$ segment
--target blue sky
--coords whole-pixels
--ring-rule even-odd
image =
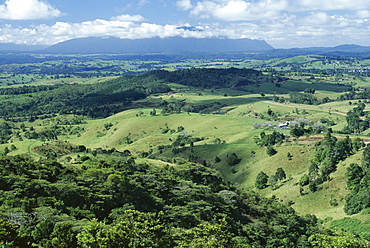
[[[320,46],[333,46],[345,44],[354,44],[370,46],[370,0],[213,0],[141,0],[137,1],[113,0],[106,1],[92,0],[0,0],[0,43],[13,43],[35,45],[50,45],[70,39],[94,36],[111,36],[134,39],[140,38],[181,36],[202,38],[209,37],[246,38],[265,40],[275,48],[307,47]]]

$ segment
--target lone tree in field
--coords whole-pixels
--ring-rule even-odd
[[[255,185],[257,189],[263,189],[267,187],[268,180],[269,178],[267,174],[262,171],[257,175],[255,183]]]
[[[233,166],[239,163],[242,160],[234,153],[227,155],[226,160],[226,161],[229,166]]]
[[[286,179],[286,174],[283,168],[278,168],[275,175],[276,176],[278,180],[282,180]]]
[[[276,148],[275,150],[272,146],[268,146],[266,152],[269,156],[272,156],[276,154],[277,153]]]

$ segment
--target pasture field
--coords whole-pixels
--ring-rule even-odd
[[[1,121],[13,125],[13,132],[9,140],[0,145],[0,150],[4,151],[10,148],[9,155],[28,154],[37,159],[43,159],[48,156],[40,153],[40,148],[62,150],[56,141],[62,141],[75,146],[83,146],[88,149],[80,152],[70,151],[57,156],[58,161],[79,168],[86,163],[80,161],[80,157],[104,157],[101,153],[95,154],[90,151],[105,150],[130,151],[138,162],[161,166],[165,165],[176,166],[186,161],[194,162],[217,169],[226,180],[238,187],[255,190],[265,196],[276,198],[293,207],[299,214],[314,214],[328,226],[332,220],[339,220],[348,216],[344,211],[345,199],[349,192],[346,183],[345,174],[350,163],[362,164],[362,149],[339,163],[329,179],[321,184],[316,192],[311,192],[309,185],[299,186],[302,176],[308,173],[311,162],[315,155],[315,144],[324,138],[330,128],[339,140],[348,136],[352,139],[359,137],[366,143],[370,142],[370,130],[354,135],[341,133],[347,125],[347,112],[360,105],[359,99],[338,101],[341,95],[352,90],[362,90],[370,85],[368,77],[356,74],[353,70],[364,70],[370,66],[369,60],[351,62],[332,60],[319,56],[300,56],[292,58],[265,60],[226,60],[196,59],[165,63],[159,60],[104,61],[100,60],[86,62],[70,61],[66,64],[68,68],[81,68],[78,73],[71,74],[65,70],[52,75],[33,73],[0,73],[0,83],[3,88],[16,87],[27,85],[93,84],[108,82],[122,74],[135,74],[155,69],[165,69],[171,72],[180,68],[202,67],[207,68],[250,68],[261,69],[265,75],[279,75],[286,78],[283,83],[262,82],[258,85],[247,85],[242,88],[217,88],[207,89],[173,83],[167,84],[172,90],[165,93],[155,93],[143,99],[133,100],[132,107],[104,118],[80,117],[81,121],[73,123],[74,115],[55,114],[34,120],[21,120],[5,118]],[[292,127],[279,127],[279,125],[293,121],[306,123],[306,127],[319,123],[326,127],[320,132],[302,135],[298,138],[292,135]],[[261,146],[256,143],[262,132],[270,134],[276,131],[286,136],[284,141],[273,146],[277,153],[271,157],[267,153],[267,146]],[[286,172],[286,178],[264,189],[255,189],[256,176],[262,171],[272,177],[280,167]],[[289,92],[304,92],[311,87],[315,90],[313,95],[320,101],[327,98],[328,102],[315,105],[289,102]],[[178,113],[165,111],[161,104],[165,102],[174,104],[183,103],[185,107],[194,108],[218,105],[217,109],[195,112],[182,110]],[[35,98],[31,93],[27,95],[0,95],[0,101],[13,100],[20,104]],[[28,138],[31,132],[41,133],[46,130],[58,130],[57,139]],[[57,68],[67,62],[59,61],[33,65],[39,69]],[[369,220],[368,215],[361,212],[352,216],[362,221]],[[238,163],[230,164],[230,156],[237,155]],[[287,100],[281,102],[273,100],[276,96]],[[342,69],[340,73],[329,73],[329,71]],[[370,106],[366,104],[364,112],[370,111]],[[183,145],[175,143],[184,138]],[[17,65],[7,67],[16,70]]]
[[[300,195],[298,183],[301,176],[308,171],[309,162],[313,155],[315,142],[319,140],[324,136],[304,137],[297,139],[290,136],[289,129],[281,129],[276,127],[255,129],[254,124],[259,123],[272,122],[274,126],[289,119],[304,118],[316,123],[322,118],[327,118],[335,122],[332,130],[339,130],[341,124],[345,123],[345,113],[352,108],[347,101],[329,103],[321,105],[310,105],[287,103],[277,103],[257,94],[253,94],[230,96],[225,97],[221,92],[212,92],[207,91],[185,92],[156,96],[164,100],[184,100],[201,105],[217,101],[225,103],[225,114],[207,114],[191,113],[169,114],[164,115],[160,114],[161,109],[156,109],[159,114],[155,116],[150,115],[152,108],[133,109],[124,111],[107,118],[94,120],[86,118],[86,124],[76,125],[84,130],[80,135],[61,135],[57,139],[78,145],[83,145],[91,149],[109,149],[114,148],[120,151],[129,150],[136,156],[140,158],[144,152],[149,152],[150,161],[159,161],[155,164],[172,164],[178,159],[188,160],[191,156],[196,158],[197,162],[206,164],[219,170],[226,179],[241,187],[255,189],[254,183],[258,172],[263,171],[269,175],[273,175],[277,168],[283,168],[288,178],[281,182],[277,189],[267,188],[259,192],[268,197],[275,196],[285,203],[295,203],[291,205],[301,214],[314,214],[323,219],[327,218],[338,219],[346,216],[343,210],[344,200],[347,193],[344,177],[346,165],[354,161],[361,162],[358,154],[341,163],[336,172],[332,174],[332,180],[321,185],[322,189],[314,193],[309,192],[308,187],[304,188],[305,195]],[[267,156],[265,147],[259,147],[253,139],[263,131],[270,133],[275,130],[283,133],[288,137],[287,141],[276,147],[278,153],[273,156]],[[202,139],[192,146],[186,144],[180,153],[172,153],[172,142],[182,133],[177,130],[182,126],[189,136]],[[9,155],[28,153],[38,158],[33,148],[52,141],[27,140],[11,142],[18,148]],[[27,127],[33,126],[34,130],[41,130],[49,127],[48,122],[37,121],[32,123],[26,123]],[[241,159],[238,164],[231,166],[227,164],[227,156],[234,153]],[[278,120],[261,119],[258,115],[267,116],[268,108],[279,116]],[[329,201],[334,198],[340,203],[336,206],[331,206]],[[2,144],[0,150],[10,145]],[[216,156],[220,158],[219,162],[214,161]],[[159,146],[168,147],[160,151]],[[68,155],[76,159],[76,154]],[[289,152],[292,158],[286,157]],[[104,127],[109,124],[109,129]],[[139,110],[141,115],[137,116]],[[63,161],[64,157],[59,158]]]

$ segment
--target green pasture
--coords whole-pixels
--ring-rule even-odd
[[[330,180],[322,184],[319,191],[312,193],[307,186],[303,186],[303,196],[298,183],[301,177],[308,172],[309,164],[314,152],[314,144],[324,136],[321,134],[297,139],[290,137],[282,145],[276,145],[277,154],[268,157],[265,147],[257,146],[254,139],[263,131],[269,134],[275,130],[290,136],[290,130],[275,128],[276,124],[303,117],[317,123],[324,118],[335,123],[331,128],[335,131],[341,131],[346,125],[346,113],[357,105],[357,101],[335,101],[319,105],[311,105],[275,102],[271,100],[275,94],[280,97],[289,98],[289,91],[302,92],[308,88],[316,89],[315,95],[319,100],[327,97],[333,100],[350,89],[334,76],[327,77],[315,75],[314,79],[310,81],[310,76],[292,72],[290,79],[280,86],[265,82],[258,86],[245,86],[244,91],[233,89],[196,89],[192,87],[176,84],[169,84],[173,92],[151,96],[146,99],[134,102],[135,108],[121,112],[104,119],[86,119],[86,124],[72,125],[85,129],[80,134],[62,135],[57,138],[77,145],[83,145],[91,149],[101,148],[106,149],[114,148],[120,151],[130,150],[139,162],[154,164],[160,166],[167,164],[176,166],[176,161],[187,161],[191,158],[196,158],[198,162],[219,170],[225,179],[238,186],[255,190],[255,179],[259,172],[263,171],[270,176],[276,173],[277,168],[283,168],[287,176],[285,180],[277,183],[276,188],[269,187],[258,192],[268,197],[276,197],[281,201],[290,205],[301,214],[314,214],[323,220],[337,220],[346,217],[343,208],[345,197],[348,193],[344,176],[348,165],[353,162],[361,164],[361,152],[354,155],[339,164],[336,171],[330,175]],[[265,61],[245,60],[222,64],[227,61],[194,60],[181,63],[170,63],[165,66],[170,71],[181,67],[204,66],[220,67],[252,65],[258,67],[264,65],[280,67],[285,63],[286,68],[291,68],[290,64],[306,65],[310,68],[335,68],[342,65],[333,61],[328,65],[321,56],[301,56],[292,58]],[[16,85],[24,83],[34,85],[40,84],[79,83],[91,84],[104,81],[115,77],[84,77],[57,78],[49,76],[31,75],[18,75],[14,76],[3,74],[4,79],[0,79],[1,85],[6,85],[8,80],[15,80]],[[216,114],[182,113],[161,114],[160,103],[164,100],[168,102],[185,101],[188,106],[203,106],[217,102],[223,106]],[[0,145],[0,151],[13,144],[18,148],[8,155],[29,154],[37,159],[42,158],[33,151],[34,147],[53,142],[18,138],[12,137],[9,143]],[[123,70],[146,71],[148,67],[154,68],[162,66],[160,61],[131,61],[119,63]],[[178,136],[185,133],[189,136],[202,139],[191,146],[187,144],[181,148],[179,153],[174,153],[171,146]],[[53,127],[55,119],[46,119],[33,122],[24,122],[28,130],[31,127],[38,131]],[[348,83],[356,83],[356,87],[366,87],[370,85],[369,79],[353,78],[342,75]],[[240,163],[230,166],[227,162],[227,157],[234,153],[240,158]],[[29,96],[0,96],[0,100],[14,99],[19,102],[26,101]],[[255,123],[271,122],[274,127],[254,129]],[[354,216],[362,221],[369,220],[368,214],[361,213]],[[114,65],[114,62],[99,61],[101,66]],[[337,207],[330,204],[334,198],[338,202]],[[97,65],[97,61],[85,64],[92,67]],[[275,116],[269,116],[268,110],[272,111]],[[370,131],[366,131],[361,137],[365,137]],[[148,157],[140,157],[146,153],[150,153]],[[180,127],[184,128],[185,132],[179,132]],[[333,134],[340,138],[346,135]],[[153,108],[157,114],[152,117]],[[368,105],[364,111],[370,111]],[[78,154],[71,154],[73,158]],[[19,128],[20,122],[15,126]],[[221,161],[216,161],[217,156]]]

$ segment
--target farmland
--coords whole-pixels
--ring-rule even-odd
[[[366,144],[370,142],[369,129],[369,60],[360,58],[331,58],[315,55],[266,60],[243,58],[165,59],[151,60],[119,60],[115,58],[94,58],[87,56],[77,61],[75,56],[59,58],[49,56],[47,61],[34,63],[2,65],[0,72],[1,140],[0,149],[5,157],[29,156],[36,161],[55,161],[76,174],[87,172],[93,174],[100,170],[107,174],[118,173],[120,166],[127,166],[125,173],[143,173],[141,166],[153,166],[162,170],[166,166],[182,169],[184,165],[193,164],[201,168],[217,171],[230,187],[260,194],[268,199],[273,199],[285,206],[291,207],[300,215],[315,215],[325,227],[335,226],[350,231],[356,221],[361,221],[363,230],[356,230],[355,234],[367,241],[369,205],[351,206],[347,201],[349,193],[355,194],[347,184],[349,167],[354,163],[365,169],[364,158],[368,153]],[[103,214],[86,205],[82,207],[70,206],[59,211],[79,221],[95,217],[104,220]],[[56,209],[58,203],[53,199],[53,203],[30,203],[30,208],[36,211],[41,205]],[[267,182],[261,184],[256,181],[262,171],[268,178]],[[99,190],[98,200],[90,205],[106,203]],[[3,205],[2,215],[8,214],[10,206]],[[157,209],[161,209],[160,204],[144,203]],[[21,208],[23,199],[11,202]],[[63,180],[73,180],[66,175],[62,175]],[[153,179],[142,175],[148,182]],[[24,235],[33,236],[24,230]],[[131,168],[136,162],[137,168]]]

